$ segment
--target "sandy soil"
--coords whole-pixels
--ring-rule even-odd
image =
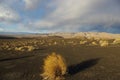
[[[0,53],[0,80],[41,80],[43,79],[39,76],[42,71],[43,58],[47,56],[49,54],[53,52],[59,53],[60,54],[66,59],[68,67],[68,75],[65,76],[66,79],[64,80],[120,80],[120,47],[100,47],[88,46],[72,45],[68,45],[64,46],[60,45],[61,46],[56,45],[58,46],[50,46],[39,49],[29,52],[22,51],[24,52],[16,51],[11,51],[1,50]]]

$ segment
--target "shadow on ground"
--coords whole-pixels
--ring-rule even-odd
[[[100,59],[101,58],[96,58],[98,59],[92,59],[85,61],[84,61],[81,63],[75,64],[68,67],[68,73],[69,75],[73,75],[77,74],[77,73],[89,68],[97,64]]]
[[[26,58],[34,56],[35,55],[28,55],[30,56],[26,56],[16,57],[10,58],[0,59],[0,62],[13,60],[19,59]]]
[[[16,37],[8,36],[0,35],[0,39],[18,39]]]

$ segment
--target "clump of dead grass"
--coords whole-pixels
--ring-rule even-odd
[[[102,41],[102,40],[99,42],[101,47],[106,47],[110,44],[109,43],[108,41]]]
[[[44,59],[43,72],[41,75],[43,78],[43,80],[62,80],[65,78],[63,76],[65,75],[67,70],[67,66],[65,60],[61,55],[54,53],[53,53],[49,55]]]
[[[21,47],[16,47],[15,50],[18,51],[33,51],[35,48],[32,46],[19,46]]]

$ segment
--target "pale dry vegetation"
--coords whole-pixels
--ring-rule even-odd
[[[120,38],[116,39],[113,41],[113,44],[120,44]]]
[[[33,51],[35,48],[32,46],[19,46],[21,47],[16,47],[15,50],[18,51]]]
[[[67,66],[65,60],[61,55],[54,53],[53,53],[49,55],[44,59],[43,72],[44,73],[40,74],[43,78],[43,80],[62,80],[65,78],[63,76],[65,75],[67,70]]]
[[[107,47],[109,45],[108,41],[104,40],[100,40],[99,43],[101,47]]]
[[[80,44],[83,45],[87,43],[87,41],[80,41]]]
[[[120,41],[119,37],[118,39],[113,39],[109,40],[111,39],[94,38],[93,37],[89,38],[82,38],[84,37],[80,38],[66,38],[68,39],[62,38],[52,38],[54,37],[50,38],[48,36],[48,38],[28,39],[18,39],[20,40],[16,39],[12,39],[6,40],[8,39],[0,40],[0,50],[8,50],[23,51],[30,51],[37,50],[41,48],[41,46],[43,47],[58,46],[65,46],[70,45],[74,46],[78,45],[83,46],[94,46],[105,47],[110,46],[114,47],[116,46],[120,46]]]
[[[98,44],[97,43],[93,41],[92,44],[93,46],[97,46]]]

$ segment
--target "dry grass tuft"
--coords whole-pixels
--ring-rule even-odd
[[[113,44],[120,44],[120,38],[116,39],[113,41]]]
[[[99,45],[95,42],[92,42],[93,47],[94,46],[95,46]]]
[[[49,55],[44,59],[43,72],[41,75],[43,78],[43,80],[62,80],[65,78],[63,77],[66,73],[67,69],[66,63],[64,59],[61,55],[55,53],[51,53],[53,54]]]
[[[102,40],[99,42],[101,47],[107,47],[109,45],[108,41],[102,41]]]
[[[16,47],[15,50],[18,51],[33,51],[35,48],[32,46],[22,46],[20,47]]]

